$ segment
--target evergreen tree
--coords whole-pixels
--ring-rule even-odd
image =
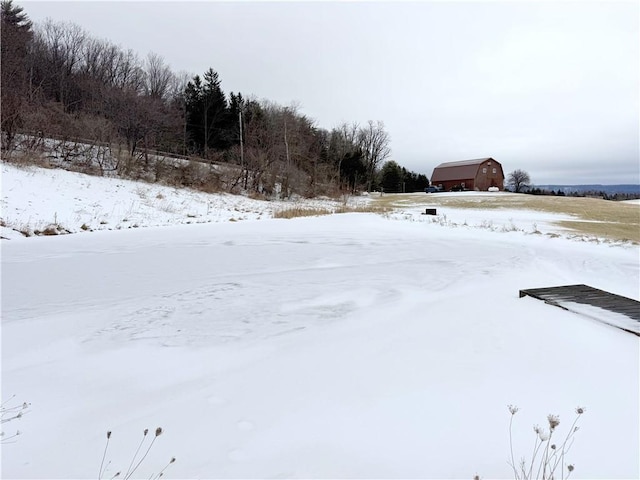
[[[429,186],[429,182],[425,174],[418,174],[412,171],[407,171],[406,168],[402,167],[402,173],[403,191],[407,193],[418,192],[424,191],[425,188]]]
[[[395,161],[391,160],[385,163],[382,168],[380,178],[381,185],[385,192],[396,193],[402,192],[403,170]]]
[[[205,136],[204,129],[204,106],[202,81],[198,74],[187,85],[185,91],[185,107],[187,140],[190,151],[196,153],[204,153],[204,140]]]
[[[206,155],[209,149],[218,150],[223,150],[230,147],[233,143],[233,132],[231,126],[231,116],[228,109],[226,97],[220,86],[219,74],[210,68],[204,74],[202,78],[197,74],[188,84],[185,91],[187,124],[186,128],[192,151]]]
[[[210,68],[204,75],[203,93],[204,109],[204,131],[206,136],[205,141],[205,147],[217,150],[223,149],[228,147],[228,136],[227,131],[229,123],[228,119],[227,102],[224,94],[220,86],[219,74]]]
[[[3,28],[11,26],[25,32],[30,32],[33,23],[29,20],[27,15],[22,7],[13,4],[13,0],[2,0],[0,3],[0,8],[3,24]]]
[[[346,183],[350,191],[354,191],[365,182],[367,169],[364,160],[364,156],[361,150],[355,150],[355,151],[347,153],[343,158],[340,164],[340,172],[341,180]]]
[[[243,111],[244,100],[240,92],[236,95],[235,95],[232,91],[229,96],[229,105],[227,117],[227,121],[225,127],[227,134],[227,139],[228,147],[235,145],[239,145],[240,141],[240,112]]]
[[[414,191],[424,191],[430,184],[429,180],[426,175],[422,174],[418,174]]]
[[[2,146],[6,149],[11,148],[15,134],[22,124],[22,113],[29,88],[28,83],[28,59],[29,45],[32,38],[31,23],[22,7],[14,5],[12,0],[1,0],[0,5],[1,22],[0,33],[0,53],[1,73],[0,88],[1,94],[0,103],[1,129],[4,133]]]

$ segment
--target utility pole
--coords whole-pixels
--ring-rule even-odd
[[[183,129],[183,155],[186,156],[187,154],[186,144],[187,132],[187,101],[186,96],[183,92],[183,112],[184,116]]]
[[[206,98],[205,99],[204,120],[204,155],[205,159],[208,159],[208,131],[207,118],[208,102]]]

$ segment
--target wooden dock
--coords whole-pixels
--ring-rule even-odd
[[[640,336],[640,301],[618,295],[582,284],[574,285],[520,290],[519,297],[529,296],[541,300],[549,304],[568,310],[574,311],[566,305],[571,303],[588,305],[601,308],[612,312],[624,315],[635,321],[624,324],[615,324],[617,327]],[[634,328],[636,322],[638,322],[636,328]],[[607,323],[612,324],[605,320],[603,320]]]

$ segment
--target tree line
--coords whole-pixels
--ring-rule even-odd
[[[620,201],[636,199],[640,198],[640,194],[636,192],[615,192],[593,189],[572,190],[567,192],[560,188],[556,190],[532,185],[530,176],[526,171],[518,169],[509,173],[507,179],[507,189],[515,193],[522,193],[534,195],[553,196],[586,197],[594,197],[609,200]]]
[[[428,183],[426,176],[407,171],[395,162],[386,162],[390,155],[390,137],[382,122],[370,120],[366,124],[344,123],[329,130],[319,127],[295,105],[284,106],[237,92],[224,93],[218,73],[212,67],[202,74],[175,73],[160,55],[152,52],[142,59],[133,51],[91,36],[78,25],[50,20],[34,25],[21,7],[8,0],[2,0],[1,59],[1,123],[3,152],[11,151],[23,133],[66,139],[81,138],[97,144],[111,146],[123,160],[111,163],[109,167],[121,174],[145,172],[155,164],[158,181],[157,162],[149,152],[159,151],[194,159],[206,165],[229,165],[227,169],[199,169],[199,175],[212,178],[229,189],[269,193],[278,185],[284,196],[296,193],[311,196],[338,191],[372,190],[384,187],[386,191],[411,191],[423,189]],[[181,183],[193,183],[193,176],[184,174]]]

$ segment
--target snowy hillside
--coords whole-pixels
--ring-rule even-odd
[[[18,168],[13,165],[2,163],[2,219],[4,223],[1,236],[8,238],[23,236],[20,232],[33,235],[34,231],[44,231],[48,226],[57,225],[60,233],[73,233],[98,230],[115,230],[144,227],[246,220],[252,220],[272,217],[274,211],[290,208],[292,202],[254,200],[244,196],[224,194],[213,195],[193,190],[108,177],[91,176],[59,169],[43,169],[35,167]],[[334,200],[304,200],[305,207],[335,209],[342,204]],[[367,203],[367,199],[349,199],[349,205],[356,206]]]
[[[518,404],[513,433],[514,457],[531,459],[535,424],[545,427],[548,413],[561,415],[556,438],[566,435],[578,405],[587,408],[565,463],[575,464],[574,478],[637,478],[640,426],[640,338],[587,316],[571,313],[530,298],[518,298],[519,289],[581,283],[637,299],[640,285],[639,246],[585,242],[530,233],[531,226],[550,232],[555,215],[526,211],[446,211],[457,225],[436,221],[411,209],[389,215],[347,214],[286,220],[269,218],[283,204],[222,195],[211,195],[53,170],[22,170],[2,164],[2,218],[6,225],[42,228],[53,221],[78,234],[27,238],[8,228],[3,228],[2,253],[2,397],[31,402],[27,416],[2,426],[7,435],[21,431],[15,443],[2,444],[2,478],[97,478],[108,432],[112,431],[102,479],[127,470],[145,428],[164,430],[135,476],[143,479],[159,472],[173,455],[178,459],[163,473],[166,478],[474,478],[511,478],[508,404]],[[482,228],[483,224],[520,226],[516,228]]]

